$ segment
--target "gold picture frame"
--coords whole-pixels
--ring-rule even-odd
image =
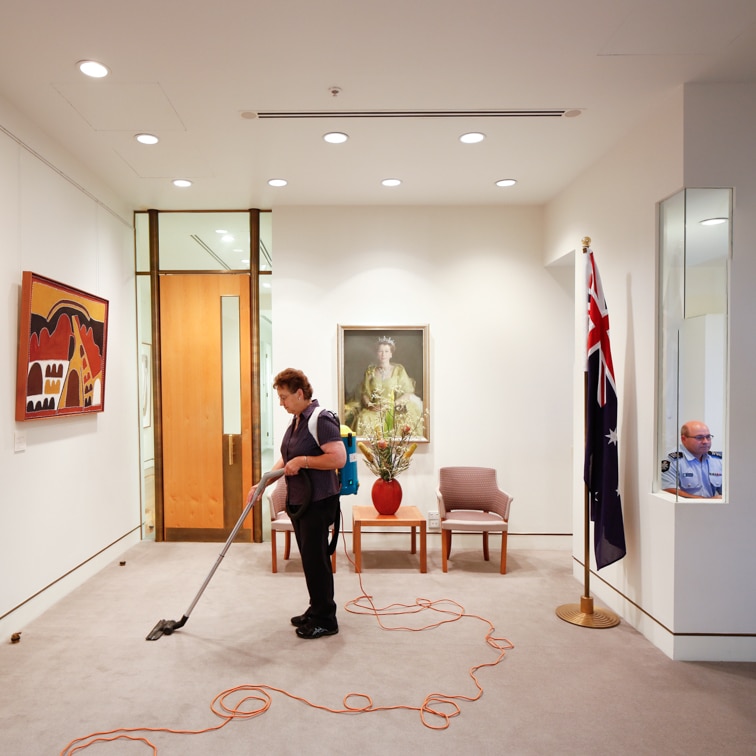
[[[375,390],[376,382],[397,397],[397,417],[401,417],[413,427],[413,441],[427,444],[430,440],[431,415],[430,408],[429,335],[429,326],[382,325],[378,326],[338,325],[338,368],[339,416],[343,424],[351,428],[359,439],[365,437],[364,428],[375,421],[375,413],[371,412],[370,391]],[[390,367],[384,380],[375,371],[379,369],[378,350],[379,345],[391,350]]]

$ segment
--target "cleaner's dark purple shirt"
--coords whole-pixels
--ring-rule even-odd
[[[315,457],[324,454],[320,446],[333,441],[341,441],[340,425],[331,412],[321,411],[317,421],[320,447],[310,432],[308,426],[308,420],[313,411],[319,404],[317,400],[312,400],[310,404],[301,414],[297,428],[294,430],[295,418],[286,430],[281,447],[281,452],[284,463],[297,456]],[[312,486],[312,501],[318,501],[339,493],[340,487],[337,472],[333,470],[315,470],[311,468],[307,470]],[[285,476],[288,489],[289,503],[295,505],[304,503],[310,493],[301,473],[293,476]]]

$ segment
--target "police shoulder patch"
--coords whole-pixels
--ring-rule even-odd
[[[682,458],[684,456],[682,452],[675,451],[668,454],[669,458],[674,459]]]
[[[661,463],[661,470],[662,472],[666,472],[670,469],[670,464],[669,460],[663,460]]]

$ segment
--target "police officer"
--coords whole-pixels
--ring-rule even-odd
[[[712,439],[708,426],[701,421],[689,421],[681,427],[681,449],[670,453],[667,459],[662,461],[662,486],[664,490],[684,498],[721,498],[722,490],[722,453],[710,451]]]

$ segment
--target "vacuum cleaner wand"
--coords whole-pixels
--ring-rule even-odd
[[[180,620],[159,620],[146,637],[146,640],[156,641],[163,635],[170,635],[185,625],[192,611],[212,578],[250,511],[269,483],[281,477],[284,473],[283,469],[268,471],[263,475],[256,487],[254,495],[247,503],[241,515],[224,546],[216,561],[187,610]]]

